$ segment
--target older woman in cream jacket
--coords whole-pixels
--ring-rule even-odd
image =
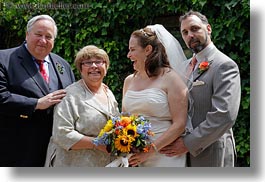
[[[93,45],[90,45],[83,48],[78,52],[74,63],[81,74],[81,79],[66,88],[67,94],[65,98],[55,107],[54,114],[53,134],[50,141],[45,166],[54,167],[62,166],[63,167],[103,167],[108,164],[111,160],[110,156],[106,150],[106,146],[96,146],[91,142],[99,133],[104,126],[106,122],[110,117],[118,114],[119,113],[117,101],[109,88],[103,83],[103,79],[107,72],[109,65],[109,58],[106,52]]]

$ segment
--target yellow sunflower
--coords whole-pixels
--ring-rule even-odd
[[[99,134],[99,136],[102,136],[103,134],[112,130],[114,125],[112,124],[112,120],[108,120],[106,124],[103,129],[102,128]]]
[[[114,125],[113,126],[112,120],[108,120],[105,126],[104,127],[104,131],[107,132],[111,131]]]
[[[134,138],[133,138],[129,135],[119,135],[115,140],[115,148],[116,148],[120,151],[125,153],[130,152],[131,148],[131,142],[135,141],[134,140]]]
[[[135,125],[129,124],[125,129],[125,130],[127,134],[128,135],[129,135],[135,138],[140,135],[138,134],[137,133],[137,126]]]

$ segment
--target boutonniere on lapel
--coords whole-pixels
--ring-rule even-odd
[[[56,66],[56,67],[59,73],[62,74],[63,74],[65,70],[64,66],[63,66],[59,63],[57,61]]]
[[[198,73],[200,74],[208,70],[210,66],[211,62],[212,61],[204,61],[200,63],[198,67]]]

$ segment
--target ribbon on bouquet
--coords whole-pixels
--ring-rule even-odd
[[[116,159],[104,167],[129,167],[129,161],[128,163],[129,158],[134,154],[129,154],[125,156],[121,156]]]

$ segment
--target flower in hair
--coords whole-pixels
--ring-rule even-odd
[[[142,29],[139,30],[144,34],[145,37],[148,37],[147,33]]]

